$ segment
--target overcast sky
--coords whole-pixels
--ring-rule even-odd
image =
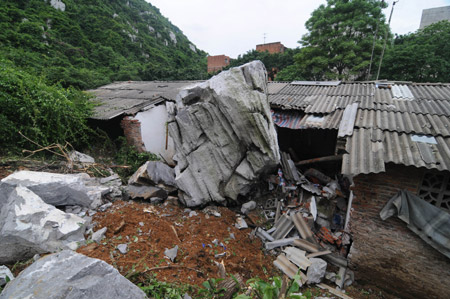
[[[299,46],[298,41],[306,31],[304,25],[314,9],[327,1],[323,0],[225,0],[146,0],[153,5],[159,8],[162,14],[183,31],[183,32],[198,48],[207,52],[211,55],[225,54],[233,58],[255,48],[255,45],[264,43],[264,34],[266,34],[266,43],[279,41],[287,47],[294,48]],[[395,6],[391,24],[392,32],[400,34],[417,31],[423,9],[450,5],[450,0],[400,0]],[[384,11],[388,19],[393,0],[388,0],[389,7]]]

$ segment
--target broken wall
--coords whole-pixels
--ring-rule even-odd
[[[426,243],[415,234],[407,228],[406,224],[396,217],[391,217],[385,221],[381,220],[379,213],[389,200],[401,189],[406,189],[417,195],[425,170],[414,167],[409,167],[388,163],[385,173],[357,175],[354,179],[354,191],[353,212],[351,218],[351,229],[353,236],[353,243],[350,254],[350,263],[356,275],[356,279],[362,282],[366,281],[376,285],[403,298],[443,298],[448,297],[448,283],[450,279],[450,260]]]
[[[121,124],[122,130],[123,128],[124,135],[129,145],[135,147],[137,151],[144,152],[145,148],[141,133],[141,125],[140,121],[130,116],[127,116],[122,119]]]

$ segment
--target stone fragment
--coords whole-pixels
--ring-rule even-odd
[[[104,212],[113,205],[112,204],[111,202],[104,204],[99,207],[99,210],[102,212]]]
[[[203,205],[211,201],[225,203],[227,199],[236,200],[239,195],[246,195],[259,180],[261,176],[276,167],[280,159],[276,134],[267,97],[267,75],[263,64],[259,61],[255,61],[236,68],[223,72],[207,81],[182,90],[177,97],[176,105],[168,103],[167,107],[169,112],[169,132],[175,143],[176,153],[174,158],[177,162],[175,180],[180,190],[180,200],[189,207]]]
[[[146,186],[128,185],[126,188],[127,192],[132,199],[140,198],[146,200],[147,200],[153,197],[158,197],[163,199],[167,199],[168,195],[166,191],[156,187],[152,186]]]
[[[94,242],[99,243],[103,239],[105,234],[107,230],[107,227],[103,227],[103,228],[93,233],[91,238]]]
[[[84,164],[91,164],[95,163],[95,159],[92,157],[86,154],[77,151],[73,151],[69,153],[69,157],[72,162]]]
[[[321,282],[326,273],[327,264],[323,259],[317,258],[310,258],[311,264],[308,268],[307,273],[307,283],[310,284],[316,284]]]
[[[11,263],[31,257],[36,254],[52,252],[62,249],[76,249],[78,242],[84,242],[85,220],[73,214],[66,213],[52,206],[47,204],[37,195],[30,190],[24,187],[16,187],[9,197],[8,201],[2,208],[0,214],[0,263]]]
[[[255,209],[256,207],[257,206],[255,201],[250,201],[242,205],[241,210],[242,213],[245,214],[246,214],[251,211]]]
[[[120,244],[117,246],[117,250],[118,249],[120,253],[125,254],[128,252],[127,244]]]
[[[8,282],[14,279],[14,277],[9,268],[3,265],[1,266],[0,267],[0,287],[2,287]]]
[[[90,258],[80,254],[70,251],[64,251],[46,256],[40,259],[24,270],[12,281],[7,285],[1,294],[0,298],[32,298],[36,299],[59,298],[75,299],[76,298],[94,299],[101,298],[131,298],[140,299],[147,298],[144,292],[124,277],[115,269],[110,265],[98,259]]]
[[[165,256],[171,260],[173,263],[175,259],[176,259],[178,251],[178,245],[176,245],[176,246],[170,249],[165,248],[167,249],[164,252]]]
[[[241,230],[241,229],[245,229],[249,227],[248,226],[246,222],[242,217],[238,217],[236,220],[236,222],[235,227]]]

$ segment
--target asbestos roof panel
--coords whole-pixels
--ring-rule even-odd
[[[268,94],[276,94],[282,89],[290,83],[284,82],[268,82]]]
[[[407,85],[395,85],[395,83],[392,87],[391,91],[392,91],[393,98],[397,98],[413,100],[414,98],[414,97],[409,88]]]
[[[362,128],[372,128],[390,131],[421,134],[436,136],[439,135],[446,137],[450,137],[450,119],[445,116],[416,114],[375,110],[369,110],[359,109],[356,118],[355,127]]]
[[[428,84],[430,85],[422,84],[413,84],[409,86],[412,93],[416,99],[440,100],[450,100],[450,84],[434,84],[436,85]]]
[[[351,174],[355,175],[360,174],[377,173],[385,171],[385,164],[390,162],[407,166],[424,167],[428,169],[446,170],[450,170],[450,138],[436,137],[437,144],[422,143],[413,141],[411,134],[383,131],[383,141],[371,141],[372,133],[370,129],[359,129],[354,131],[353,136],[347,138],[347,142],[346,149],[348,153],[343,156],[342,171],[345,174]]]
[[[300,85],[317,86],[337,86],[342,82],[340,81],[294,81],[290,83],[293,85]]]
[[[441,115],[450,116],[450,101],[442,101],[422,100],[404,101],[406,100],[391,99],[390,101],[382,102],[378,102],[367,97],[361,99],[360,104],[360,108],[364,109],[375,110],[387,111],[400,112],[405,112],[418,114],[422,114]]]
[[[358,108],[358,103],[352,103],[354,104],[349,104],[345,109],[343,113],[342,119],[340,123],[338,133],[338,137],[340,137],[351,136],[353,132],[354,126],[355,121]]]
[[[308,105],[305,109],[305,113],[330,113],[338,109],[344,109],[350,104],[358,101],[358,97],[338,96],[334,96],[320,95],[314,100],[312,104]]]
[[[92,101],[98,104],[94,109],[94,114],[93,119],[108,120],[123,114],[128,114],[137,112],[145,107],[158,103],[165,99],[174,101],[180,90],[186,87],[196,84],[202,81],[179,81],[175,82],[147,81],[128,81],[124,82],[117,82],[106,85],[94,90],[89,91],[96,96]]]
[[[319,129],[338,129],[343,115],[343,110],[337,110],[335,112],[321,116],[310,114],[306,114],[299,123],[299,127],[302,129],[314,128]]]
[[[268,96],[270,104],[274,106],[280,107],[286,109],[290,109],[303,110],[309,103],[309,101],[304,100],[308,97],[304,96],[297,96],[281,94],[276,94],[278,95],[270,95]]]

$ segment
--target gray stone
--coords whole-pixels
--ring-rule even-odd
[[[164,163],[157,161],[148,161],[140,167],[130,178],[128,182],[129,185],[144,185],[159,186],[164,189],[170,192],[175,190],[177,186],[175,180],[175,170]]]
[[[279,163],[279,153],[276,133],[270,112],[270,108],[267,97],[267,75],[263,64],[259,61],[255,61],[236,68],[223,72],[207,81],[182,90],[177,97],[176,106],[170,103],[166,103],[169,113],[169,132],[175,143],[176,153],[174,158],[177,162],[175,180],[180,190],[180,200],[189,207],[203,205],[211,201],[225,203],[227,199],[236,200],[239,195],[247,195],[253,186],[263,174],[272,169]]]
[[[177,245],[171,249],[167,249],[166,247],[166,250],[164,252],[165,256],[171,260],[173,263],[175,259],[176,259],[178,251],[178,247]]]
[[[195,211],[190,211],[189,213],[189,217],[199,216],[197,215],[199,214]]]
[[[247,214],[250,211],[254,210],[256,207],[257,206],[255,201],[250,201],[242,205],[241,210],[241,211],[243,214]]]
[[[77,242],[83,242],[86,220],[72,214],[65,213],[46,203],[37,195],[25,187],[16,187],[14,191],[10,194],[8,201],[2,208],[0,215],[0,263],[11,263],[23,259],[30,258],[37,253],[54,252],[61,249],[72,249],[77,247]]]
[[[60,174],[44,172],[24,171],[20,171],[14,173],[3,179],[0,188],[0,193],[7,188],[4,184],[14,186],[22,186],[26,187],[38,195],[45,202],[54,206],[70,206],[95,207],[102,203],[101,200],[102,195],[106,194],[111,191],[109,187],[102,186],[88,175],[84,173],[76,174]],[[0,204],[3,199],[0,196]],[[11,190],[9,186],[9,191]]]
[[[69,153],[69,157],[72,162],[84,164],[91,164],[95,163],[95,159],[92,157],[83,153],[77,151],[73,151]]]
[[[75,215],[66,213],[52,206],[47,204],[37,195],[25,187],[16,187],[14,191],[10,194],[8,201],[2,208],[0,214],[0,263],[12,263],[23,259],[30,258],[37,254],[57,251],[61,249],[76,249],[78,242],[84,242],[84,235],[86,220]]]
[[[106,210],[112,206],[112,203],[110,202],[102,205],[98,208],[101,212],[105,212]]]
[[[150,203],[155,204],[159,204],[163,202],[163,199],[159,197],[151,197],[150,199]]]
[[[0,266],[0,287],[2,287],[9,281],[13,280],[14,278],[14,277],[9,268],[5,266],[1,265],[3,266]]]
[[[94,242],[99,243],[103,239],[105,234],[107,230],[107,227],[103,227],[103,228],[97,231],[92,234],[91,238]]]
[[[244,229],[248,228],[248,226],[246,222],[242,217],[238,217],[236,220],[235,227],[239,229]]]
[[[128,193],[130,197],[134,199],[138,198],[145,199],[149,199],[153,197],[157,197],[165,199],[169,196],[168,195],[166,191],[162,189],[152,186],[146,186],[128,185],[126,188]]]
[[[117,246],[117,250],[118,249],[120,253],[125,254],[128,252],[127,244],[120,244]]]
[[[311,264],[308,268],[307,273],[307,283],[309,284],[320,283],[325,275],[326,273],[327,264],[323,259],[317,258],[310,258]]]
[[[59,298],[74,299],[83,298],[87,299],[108,298],[147,298],[144,292],[124,277],[114,268],[101,260],[87,257],[77,253],[69,251],[63,251],[50,255],[46,256],[37,261],[20,273],[17,278],[10,282],[1,293],[0,298],[31,298],[36,299]]]

